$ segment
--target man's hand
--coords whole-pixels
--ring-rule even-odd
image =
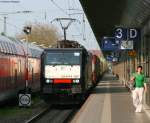
[[[131,77],[130,80],[133,81],[134,81],[135,77]]]

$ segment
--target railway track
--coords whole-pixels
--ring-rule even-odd
[[[62,106],[63,107],[57,106],[58,107],[54,106],[50,106],[44,109],[40,112],[34,116],[30,119],[25,122],[26,123],[69,123],[78,110],[78,108],[74,107],[76,108],[69,107],[69,108],[65,106],[66,107]]]

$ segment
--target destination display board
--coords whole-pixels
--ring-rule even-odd
[[[119,50],[119,42],[117,40],[116,41],[114,37],[104,37],[101,42],[101,49],[104,51],[110,51]]]

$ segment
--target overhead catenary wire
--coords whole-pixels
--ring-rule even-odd
[[[81,15],[82,17],[82,37],[84,41],[86,41],[85,30],[85,17],[83,12],[78,12],[80,13],[73,13],[69,15]],[[79,29],[80,28],[76,29],[79,30]]]
[[[68,14],[70,18],[71,16],[70,11],[72,10],[72,6],[71,6],[72,0],[71,1],[69,0],[68,1],[68,6],[69,14]],[[74,23],[73,25],[79,34],[79,37],[81,35],[80,30],[76,24]]]
[[[14,0],[0,0],[0,3],[20,3],[20,1]]]
[[[64,4],[66,5],[62,7],[57,0],[49,0],[58,8],[54,8],[57,9],[53,11],[56,11],[58,9],[64,13],[66,15],[70,17],[69,13],[70,13],[72,12],[67,10],[69,10],[79,8],[78,6],[77,8],[77,1],[79,0],[64,0],[66,2],[64,3],[68,2],[68,4]],[[78,30],[74,33],[77,34],[81,35],[82,32],[81,25],[76,24],[78,23],[73,23],[73,27],[71,28],[75,27],[75,30]],[[17,28],[17,25],[13,24],[14,23],[10,21],[10,18],[8,23],[7,21],[7,24],[18,30],[19,30],[21,29],[22,31],[22,28],[18,26]],[[45,18],[47,18],[48,21],[48,13],[47,13],[45,17],[45,10],[41,10],[44,11],[40,13],[43,13],[42,19],[43,18],[46,20]],[[23,9],[27,9],[26,8],[21,2],[16,5],[19,6]],[[36,21],[39,21],[39,19],[36,19],[42,17],[39,15],[35,16],[37,15],[35,15],[34,16]],[[15,18],[15,21],[19,21],[17,20],[21,21],[23,19],[19,18]],[[49,12],[52,12],[51,9]],[[34,14],[35,14],[35,12],[34,10]],[[41,18],[40,21],[42,20]],[[3,21],[5,20],[0,20]],[[61,1],[63,0],[61,0],[59,0]],[[14,8],[16,8],[15,6]],[[64,7],[66,8],[63,8]]]
[[[64,9],[57,4],[56,1],[52,0],[50,1],[62,12],[69,17],[71,17],[71,13],[70,15],[71,11],[78,11],[82,12],[80,11],[84,12],[82,14],[82,29],[79,29],[77,25],[74,23],[73,25],[79,34],[80,36],[82,33],[82,37],[85,42],[86,40],[86,33],[85,35],[86,31],[85,33],[86,28],[85,30],[86,25],[84,11],[80,9],[79,10],[77,6],[76,8],[76,2],[78,1],[74,0],[69,1],[71,0],[67,0],[68,8],[69,12],[67,13],[66,9]]]
[[[77,8],[76,1],[77,0],[72,0],[72,7],[75,7],[73,9]]]
[[[7,32],[7,24],[12,26],[13,25],[13,27],[15,27],[17,29],[19,28],[16,25],[11,24],[7,22],[7,19],[8,17],[5,17],[9,15],[13,15],[13,14],[20,14],[20,13],[25,13],[26,14],[26,13],[29,13],[33,11],[28,11],[28,10],[27,11],[16,11],[16,12],[3,12],[0,15],[3,15],[4,16],[4,20],[3,21],[4,21],[4,28],[3,28],[3,32],[6,35]],[[17,28],[16,27],[17,27]]]
[[[71,7],[70,4],[70,0],[66,0],[68,1],[68,11]]]
[[[72,9],[76,10],[75,9],[74,5],[76,4],[75,0],[70,0],[65,0],[65,3],[67,1],[68,3],[68,7],[67,8],[69,9],[64,9],[60,6],[56,0],[49,0],[54,4],[55,4],[56,7],[65,14],[70,17],[69,12],[70,14],[70,10],[68,13],[67,11]],[[79,26],[75,23],[73,23],[73,25],[77,31],[78,34],[79,32],[79,36],[81,34],[81,30]],[[8,22],[6,23],[12,26],[13,26],[13,27],[18,29],[16,25],[11,24],[13,23],[8,23]],[[22,6],[20,7],[25,9],[20,2],[19,4],[16,5],[19,6],[17,5]],[[45,17],[45,12],[44,11],[42,12],[45,18],[47,18],[47,14]],[[41,16],[36,16],[36,18],[39,18]],[[9,13],[14,14],[12,12]],[[51,12],[50,10],[49,12]]]
[[[65,11],[66,9],[61,8],[56,2],[53,1],[55,0],[51,0],[52,3],[61,11],[69,17],[70,17],[72,16]],[[74,24],[73,25],[79,34],[80,35],[82,34],[79,32],[81,32],[79,28]],[[69,0],[67,1],[69,5],[68,4],[68,9],[66,10],[70,10],[71,8],[71,2],[73,2]],[[70,12],[69,11],[69,13],[70,13]]]
[[[72,4],[72,8],[70,4],[70,7],[68,8],[69,10],[70,11],[79,11],[76,13],[72,13],[68,15],[78,15],[76,14],[82,15],[82,37],[84,41],[86,40],[85,31],[85,20],[84,11],[80,9],[76,8],[78,7],[73,7],[76,6],[76,2],[78,2],[74,0],[70,0],[73,2],[71,2]],[[70,13],[70,12],[69,11],[69,13]]]
[[[69,14],[55,2],[53,1],[55,0],[50,0],[54,5],[64,13],[67,15]]]
[[[11,23],[7,22],[5,23],[13,27],[14,27],[14,28],[19,30],[23,28],[20,28],[17,26]],[[0,18],[0,21],[4,21],[4,20]]]

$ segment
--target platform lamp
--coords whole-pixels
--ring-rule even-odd
[[[26,92],[29,88],[27,87],[29,87],[28,83],[29,85],[28,80],[28,35],[32,34],[31,33],[31,26],[25,26],[23,30],[26,35],[26,52],[27,50],[26,55],[26,60],[25,69],[26,67],[25,71],[26,69],[25,74],[25,81],[26,79],[25,86],[25,90]]]

